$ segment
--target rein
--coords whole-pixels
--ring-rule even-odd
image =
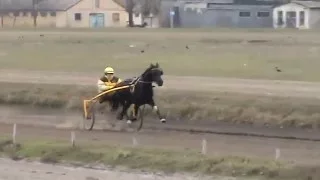
[[[144,81],[140,80],[144,74],[143,74],[138,77],[136,82],[132,84],[134,86],[138,83],[151,84],[152,84],[152,81]],[[157,70],[160,68],[154,68],[149,71]]]

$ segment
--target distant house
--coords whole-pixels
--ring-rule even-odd
[[[146,28],[159,28],[159,20],[157,15],[155,15],[151,14],[147,16],[142,14],[143,13],[134,13],[134,18],[133,16],[134,24],[137,25],[144,25],[142,24],[146,23]]]
[[[293,1],[293,2],[276,7],[273,11],[273,24],[274,28],[299,28],[303,29],[320,28],[320,2],[308,1]]]
[[[165,23],[168,25],[172,25],[176,27],[215,27],[238,28],[258,28],[273,27],[273,21],[272,14],[274,6],[280,4],[275,0],[250,0],[252,1],[244,0],[182,0],[176,1],[172,7],[168,9],[168,2],[171,0],[164,0],[163,4],[167,6],[166,11],[168,12],[162,13],[162,18],[168,18],[166,19],[172,23]]]
[[[149,14],[148,16],[143,16],[143,18],[142,18],[144,23],[148,24],[147,25],[146,27],[153,28],[158,28],[160,27],[159,23],[159,19],[158,15]]]
[[[41,27],[78,27],[85,28],[90,27],[94,28],[105,27],[123,27],[127,25],[128,16],[124,6],[112,0],[38,0],[38,4],[33,4],[33,0],[12,0],[8,1],[0,0],[0,15],[2,27],[30,27],[34,26]]]

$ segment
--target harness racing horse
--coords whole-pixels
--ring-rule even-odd
[[[166,120],[160,113],[160,110],[156,105],[153,98],[153,87],[152,83],[154,82],[159,86],[163,86],[163,80],[161,77],[163,74],[163,70],[160,68],[158,63],[155,65],[151,64],[145,71],[141,76],[135,79],[127,79],[114,87],[119,87],[128,85],[132,87],[130,88],[122,89],[115,92],[112,99],[115,104],[119,104],[123,107],[122,111],[118,114],[117,119],[122,120],[128,109],[133,103],[134,107],[132,117],[128,118],[127,124],[129,124],[136,120],[137,120],[137,114],[140,106],[147,104],[151,106],[156,112],[160,121],[165,124]],[[120,105],[116,105],[113,107],[115,111]]]

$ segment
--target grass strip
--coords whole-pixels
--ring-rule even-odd
[[[218,121],[239,124],[253,124],[274,125],[288,127],[317,128],[320,127],[320,114],[318,110],[320,103],[317,99],[305,98],[277,97],[250,95],[231,93],[219,93],[217,92],[197,94],[193,92],[183,91],[176,91],[156,91],[156,104],[160,107],[162,112],[167,115],[170,120],[197,121]],[[58,85],[53,85],[18,83],[0,83],[0,104],[8,105],[9,104],[30,105],[38,107],[44,107],[60,109],[77,110],[82,110],[82,100],[92,98],[96,93],[96,89],[92,86]],[[149,115],[153,114],[150,107],[149,110]]]
[[[71,163],[79,165],[86,165],[91,163],[102,164],[112,167],[120,166],[135,169],[151,171],[161,171],[167,173],[182,172],[206,174],[207,175],[218,175],[240,177],[253,177],[261,179],[304,180],[314,180],[320,178],[320,168],[309,166],[296,166],[270,160],[256,159],[232,156],[222,157],[209,157],[196,153],[185,151],[167,151],[155,149],[133,148],[123,147],[105,146],[95,147],[87,144],[82,146],[73,147],[69,144],[65,142],[41,141],[28,141],[23,144],[12,145],[12,141],[2,139],[0,142],[0,154],[13,159],[18,160],[26,158],[31,159],[36,159],[40,158],[40,161],[46,163]]]
[[[319,70],[318,51],[319,42],[318,35],[314,31],[303,32],[285,31],[287,35],[283,36],[283,31],[266,32],[261,30],[254,30],[255,34],[248,31],[221,29],[212,31],[207,29],[187,30],[183,29],[169,30],[148,30],[140,31],[115,28],[101,31],[84,29],[71,32],[75,29],[54,30],[44,29],[30,32],[22,30],[7,31],[11,28],[0,33],[0,54],[1,58],[0,65],[1,69],[10,69],[75,72],[87,72],[94,73],[101,72],[106,65],[106,59],[108,65],[116,68],[117,74],[121,72],[139,74],[152,62],[159,62],[166,75],[195,76],[228,77],[241,78],[314,81],[320,82]],[[281,72],[276,71],[275,67],[279,67]]]

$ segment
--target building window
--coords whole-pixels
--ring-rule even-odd
[[[74,19],[77,21],[81,21],[81,13],[75,13],[74,15]]]
[[[50,16],[55,17],[56,16],[56,12],[50,12]]]
[[[112,17],[113,22],[119,22],[120,20],[120,14],[118,13],[114,13],[113,12]]]
[[[45,12],[40,12],[40,14],[42,17],[46,17],[47,15],[47,13]]]
[[[19,12],[15,12],[14,11],[13,16],[17,16],[15,17],[19,16]]]
[[[95,7],[98,8],[100,7],[100,0],[95,0]]]
[[[305,12],[304,11],[300,11],[299,14],[299,18],[300,18],[299,22],[300,26],[304,26],[305,24]]]
[[[257,15],[259,17],[269,17],[270,15],[270,13],[268,12],[258,12]]]
[[[249,12],[239,12],[239,16],[242,17],[250,17],[251,13]]]
[[[284,24],[283,17],[283,11],[278,11],[277,14],[278,14],[278,18],[277,25],[281,26],[282,25]]]
[[[22,12],[22,16],[28,16],[28,13],[26,12]]]

